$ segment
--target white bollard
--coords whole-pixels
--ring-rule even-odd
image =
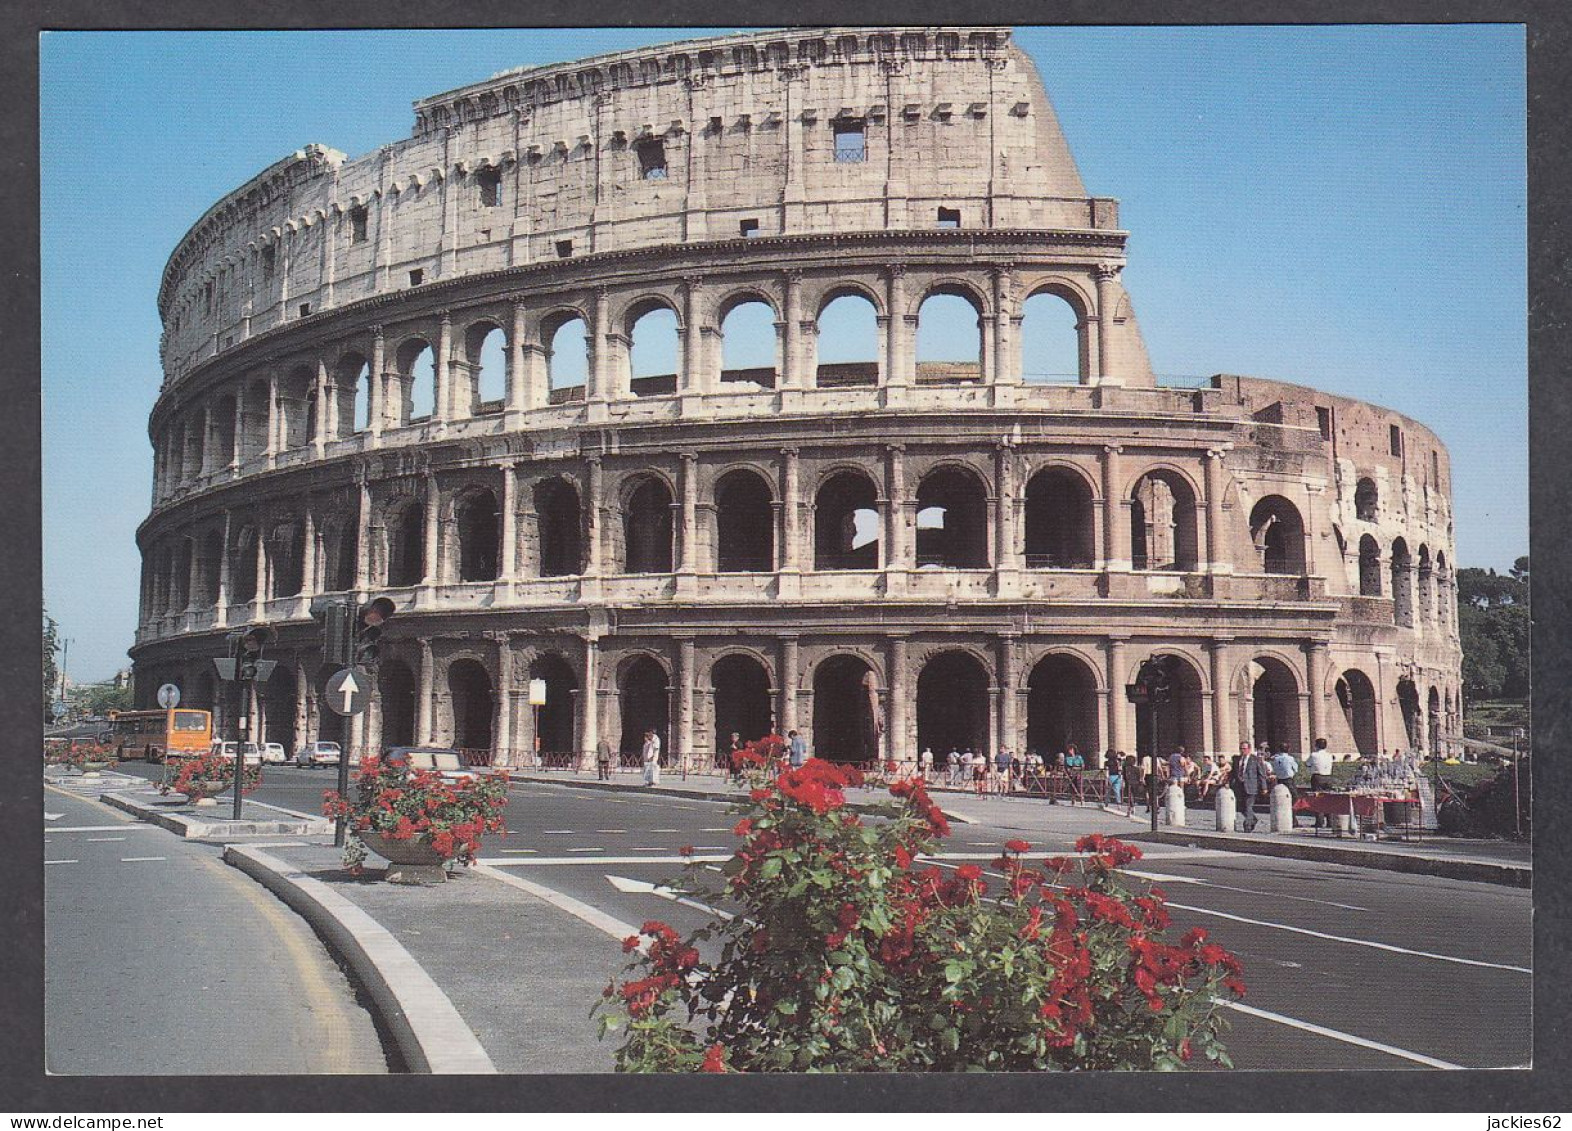
[[[1166,811],[1165,816],[1166,822],[1169,826],[1182,827],[1186,826],[1186,806],[1183,787],[1173,783],[1168,788],[1166,798]]]
[[[1339,835],[1358,834],[1354,823],[1354,819],[1350,814],[1342,813],[1334,816],[1335,829]]]
[[[1232,789],[1223,788],[1218,790],[1214,802],[1217,830],[1221,832],[1235,832],[1236,810],[1236,800]]]
[[[1291,795],[1287,786],[1280,783],[1272,788],[1270,803],[1271,829],[1274,833],[1287,832],[1293,829],[1293,812]]]

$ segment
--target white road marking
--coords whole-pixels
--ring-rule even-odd
[[[576,917],[616,939],[621,940],[640,933],[637,928],[589,905],[557,891],[488,866],[487,860],[477,862],[476,872],[529,893]],[[603,861],[592,861],[598,865]]]
[[[104,832],[113,831],[117,832],[134,831],[157,830],[158,826],[128,822],[121,824],[112,824],[92,826],[83,826],[51,827],[46,830],[47,834],[51,836],[64,833],[87,832]]]
[[[88,837],[87,840],[89,843],[98,842],[117,842],[124,841],[126,838],[122,836],[118,837]]]
[[[544,835],[576,835],[579,830],[565,829],[547,829],[541,830]]]
[[[64,817],[65,813],[50,813],[46,811],[44,814],[45,819],[51,821],[60,819]]]
[[[583,848],[572,848],[568,849],[569,852],[578,853],[597,853],[606,851],[601,847],[587,847]]]
[[[1126,869],[1126,874],[1159,883],[1172,883],[1196,885],[1247,894],[1258,895],[1275,899],[1282,899],[1306,902],[1360,912],[1368,912],[1367,908],[1338,902],[1232,886],[1198,878],[1178,876],[1131,869]]]
[[[730,846],[705,846],[697,845],[693,846],[696,851],[712,852],[715,851],[730,851]]]
[[[121,858],[121,862],[159,862],[166,861],[168,858],[161,856],[152,856],[148,857],[139,857]]]
[[[680,830],[673,828],[658,828],[649,830],[652,833],[678,833]]]
[[[626,834],[628,830],[620,829],[597,829],[593,830],[598,834]]]
[[[1439,1069],[1462,1070],[1464,1066],[1336,1030],[1298,1019],[1264,1010],[1238,1002],[1219,1000],[1218,1004],[1242,1013],[1347,1043],[1371,1049]]]
[[[621,892],[650,894],[715,915],[729,921],[737,916],[696,900],[688,898],[671,888],[625,877],[615,876],[607,874],[606,879]]]
[[[502,857],[479,857],[476,863],[497,868],[508,868],[530,866],[590,865],[601,866],[608,864],[647,864],[651,863],[682,864],[689,861],[722,863],[731,859],[729,855],[697,855],[690,857],[675,856],[661,857],[637,856],[607,857],[538,857],[527,860]]]
[[[537,850],[528,848],[522,849],[513,849],[509,848],[500,850],[505,853],[522,854],[533,854],[537,852]]]
[[[1309,929],[1254,919],[1211,909],[1169,901],[1166,905],[1171,908],[1205,914],[1253,925],[1257,925],[1326,940],[1451,963],[1529,974],[1533,973],[1531,968],[1507,964],[1503,964],[1420,951],[1389,944],[1329,934]]]
[[[80,861],[73,859],[58,859],[56,860],[48,860],[44,861],[44,865],[69,864],[74,864]]]
[[[704,832],[731,832],[731,827],[718,827],[716,828],[702,828],[697,831]]]

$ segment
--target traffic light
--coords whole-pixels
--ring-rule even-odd
[[[236,653],[237,678],[243,681],[265,681],[271,673],[275,662],[262,659],[265,649],[276,641],[276,631],[268,626],[258,625],[234,636]]]
[[[354,622],[355,631],[353,653],[353,665],[368,670],[375,670],[380,660],[380,641],[382,634],[382,626],[393,617],[395,610],[394,601],[385,597],[378,597],[361,608]]]

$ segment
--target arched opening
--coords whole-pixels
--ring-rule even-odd
[[[717,567],[720,572],[768,572],[774,568],[774,513],[770,489],[756,473],[739,469],[724,474],[716,484],[716,527]]]
[[[1039,752],[1047,758],[1074,743],[1081,752],[1100,750],[1099,703],[1095,676],[1082,660],[1066,654],[1050,654],[1034,665],[1028,679],[1027,725],[1026,741],[1028,750]],[[1013,694],[1013,689],[1005,689],[1005,694]]]
[[[1441,697],[1438,688],[1432,686],[1429,692],[1428,703],[1427,727],[1428,731],[1427,737],[1428,741],[1426,749],[1431,757],[1438,758],[1441,754],[1443,718]]]
[[[1132,567],[1137,570],[1192,572],[1197,569],[1198,549],[1196,502],[1194,493],[1183,477],[1166,469],[1146,473],[1138,480],[1132,493],[1130,510]]]
[[[534,487],[533,496],[537,527],[539,576],[545,577],[578,575],[582,569],[582,521],[578,493],[571,484],[560,478],[540,480]]]
[[[1336,683],[1335,694],[1356,751],[1363,758],[1374,758],[1378,753],[1377,708],[1374,686],[1368,676],[1358,669],[1346,669]]]
[[[546,323],[543,336],[547,344],[546,361],[548,376],[548,400],[552,405],[583,398],[589,370],[589,355],[587,326],[584,318],[569,314],[558,321]]]
[[[1434,621],[1434,610],[1435,606],[1430,552],[1427,545],[1421,545],[1418,554],[1418,581],[1419,615],[1422,622],[1428,623]]]
[[[261,741],[278,743],[290,754],[297,749],[297,737],[296,722],[297,679],[301,678],[293,668],[280,664],[275,668],[267,681],[256,685],[262,718],[259,730],[262,736]]]
[[[1397,693],[1404,730],[1406,744],[1405,749],[1412,750],[1419,750],[1423,748],[1423,736],[1421,732],[1420,704],[1418,690],[1411,679],[1400,679],[1397,685]]]
[[[676,392],[679,348],[678,319],[671,307],[655,304],[645,304],[634,308],[628,319],[630,379],[631,391],[636,396],[671,394]]]
[[[1355,493],[1355,507],[1357,519],[1369,522],[1378,521],[1379,503],[1378,489],[1373,479],[1366,477],[1358,480]]]
[[[836,655],[825,660],[815,667],[813,682],[813,750],[816,757],[836,762],[863,763],[876,761],[879,753],[879,737],[882,727],[876,674],[864,660],[850,655]]]
[[[273,581],[272,598],[293,596],[301,592],[303,581],[303,529],[293,523],[287,523],[273,528],[269,538],[270,573]]]
[[[1051,467],[1038,471],[1028,483],[1025,494],[1025,553],[1027,569],[1090,568],[1095,560],[1093,501],[1091,488],[1082,477],[1065,468]]]
[[[500,540],[499,507],[494,494],[488,487],[468,492],[455,507],[455,519],[459,553],[459,578],[460,582],[477,581],[493,581],[498,577]]]
[[[1453,591],[1453,580],[1443,552],[1438,551],[1436,559],[1437,609],[1438,622],[1444,627],[1450,627],[1455,615],[1455,599]]]
[[[736,732],[745,743],[763,737],[772,731],[772,715],[769,678],[763,665],[753,657],[734,653],[717,661],[711,669],[714,710],[714,739],[717,753],[729,752],[730,736]]]
[[[425,509],[421,501],[410,499],[390,512],[387,530],[388,554],[387,585],[398,587],[418,585],[424,578]]]
[[[347,520],[324,532],[324,544],[328,555],[325,584],[330,591],[345,592],[356,588],[359,545],[359,533],[357,524]]]
[[[1028,384],[1043,383],[1075,384],[1081,382],[1086,371],[1082,338],[1083,320],[1067,299],[1048,291],[1037,291],[1023,303],[1020,336],[1022,380]]]
[[[395,659],[382,662],[378,671],[378,704],[381,714],[381,743],[384,748],[411,745],[416,743],[415,726],[417,715],[417,690],[415,678],[409,667],[402,660]]]
[[[673,545],[672,498],[670,490],[661,479],[646,476],[628,496],[624,511],[625,563],[623,572],[631,574],[648,573],[670,573],[673,567]]]
[[[246,462],[264,456],[268,447],[269,407],[270,393],[267,381],[255,380],[245,387],[240,413],[241,419],[240,458]]]
[[[332,391],[337,415],[337,438],[348,437],[369,427],[370,364],[361,354],[353,352],[341,357],[334,370]]]
[[[933,749],[937,760],[952,750],[989,752],[989,674],[977,659],[966,652],[948,651],[934,656],[924,665],[917,682],[917,749]]]
[[[1393,542],[1390,564],[1391,584],[1394,607],[1394,624],[1403,627],[1413,627],[1412,562],[1406,541],[1400,537]]]
[[[492,748],[492,728],[495,703],[491,678],[483,665],[476,660],[466,658],[456,660],[449,665],[447,676],[453,719],[453,746],[461,751],[473,752],[467,760],[472,763],[489,761]]]
[[[983,486],[973,473],[954,467],[937,469],[922,480],[917,491],[916,553],[918,567],[974,569],[988,567],[987,500]]]
[[[470,383],[468,402],[472,414],[502,411],[506,396],[507,342],[505,332],[493,323],[481,322],[470,327],[466,334],[466,352]]]
[[[280,423],[280,438],[285,451],[305,447],[315,436],[315,375],[304,366],[296,368],[279,384],[277,406]]]
[[[236,397],[230,393],[218,397],[211,414],[213,451],[211,461],[215,468],[226,467],[237,460],[238,454],[236,447]]]
[[[817,320],[817,352],[816,385],[821,388],[837,388],[878,384],[880,374],[880,339],[876,308],[870,300],[858,293],[842,293],[833,297],[822,307]]]
[[[652,729],[660,739],[661,765],[669,764],[672,758],[668,738],[670,713],[668,676],[661,665],[651,657],[641,655],[627,662],[621,670],[618,692],[622,726],[619,747],[624,764],[637,762],[642,751],[645,731]]]
[[[204,709],[217,714],[221,713],[217,698],[217,681],[210,665],[204,670],[200,671],[190,683],[190,691],[182,697],[180,706],[198,709]]]
[[[416,338],[405,342],[399,349],[397,357],[401,391],[400,423],[405,425],[429,420],[435,412],[435,354],[431,346],[424,339]]]
[[[242,527],[235,540],[235,552],[231,572],[233,590],[230,599],[232,603],[252,602],[257,592],[256,530],[249,526]]]
[[[200,591],[194,603],[202,607],[217,606],[223,554],[223,536],[219,530],[211,530],[202,538],[199,562],[199,571]]]
[[[202,473],[206,443],[206,423],[200,416],[194,415],[186,422],[185,432],[186,450],[183,464],[186,478],[194,478]]]
[[[864,570],[877,568],[879,563],[880,518],[877,508],[877,490],[869,478],[857,472],[843,471],[833,475],[820,486],[815,499],[815,569],[820,570]]]
[[[1205,750],[1202,682],[1199,673],[1189,661],[1177,655],[1165,654],[1153,658],[1142,664],[1135,681],[1144,692],[1144,701],[1137,701],[1136,720],[1136,746],[1140,755],[1171,754],[1182,744],[1189,751]]]
[[[542,680],[545,684],[545,703],[536,709],[536,752],[542,759],[551,758],[552,764],[567,764],[577,750],[575,716],[580,686],[571,666],[560,654],[548,653],[536,658],[530,665],[529,675],[532,680]]]
[[[1300,726],[1299,689],[1296,674],[1285,664],[1276,658],[1263,656],[1255,659],[1246,668],[1251,703],[1250,734],[1254,742],[1268,742],[1274,752],[1280,749],[1296,752],[1303,749]]]
[[[722,348],[722,383],[747,382],[763,387],[774,388],[777,378],[777,341],[775,310],[769,305],[755,297],[739,301],[726,310],[721,322]]]
[[[941,290],[927,296],[919,307],[916,340],[916,378],[919,384],[938,384],[979,381],[982,377],[982,357],[981,312],[971,297],[960,290]]]
[[[1382,597],[1380,549],[1374,538],[1369,535],[1365,535],[1360,538],[1359,551],[1359,590],[1361,596],[1372,597]]]
[[[1302,575],[1305,571],[1305,542],[1303,525],[1299,511],[1291,502],[1279,495],[1269,495],[1257,502],[1251,512],[1250,527],[1253,542],[1261,560],[1263,573],[1271,574]]]

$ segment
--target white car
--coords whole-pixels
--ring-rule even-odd
[[[283,745],[279,743],[268,742],[262,744],[261,753],[261,759],[264,764],[286,764],[289,759]]]
[[[323,765],[338,765],[342,756],[340,745],[332,741],[315,741],[307,744],[296,753],[295,760],[297,766],[308,767]]]
[[[403,761],[411,770],[436,771],[447,784],[461,786],[469,784],[480,776],[475,770],[465,767],[457,750],[432,747],[393,747],[384,758],[391,763]]]
[[[262,761],[261,752],[255,742],[247,741],[241,744],[243,760],[245,765],[260,765]],[[235,757],[236,745],[234,741],[215,741],[210,745],[210,752],[231,760]]]

